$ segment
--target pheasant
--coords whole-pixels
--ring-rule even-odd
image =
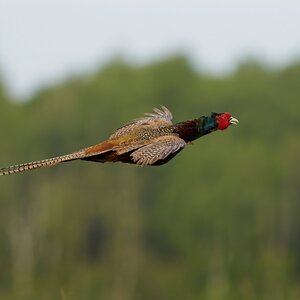
[[[0,169],[0,176],[13,174],[40,168],[48,167],[56,165],[60,163],[79,159],[88,161],[101,162],[118,162],[129,163],[144,166],[162,165],[168,162],[192,141],[212,132],[218,130],[223,130],[227,128],[232,124],[236,125],[239,121],[227,112],[223,113],[218,113],[212,112],[210,116],[202,116],[198,118],[174,124],[172,122],[172,113],[165,107],[161,105],[161,109],[154,108],[152,113],[145,113],[145,117],[135,119],[116,130],[108,139],[100,143],[69,154],[43,160],[16,165]]]

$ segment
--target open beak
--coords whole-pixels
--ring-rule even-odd
[[[230,125],[233,124],[233,125],[237,125],[239,123],[238,119],[237,119],[233,117],[231,117],[229,121]]]

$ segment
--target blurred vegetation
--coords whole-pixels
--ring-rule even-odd
[[[214,77],[194,70],[185,57],[177,56],[142,67],[134,67],[118,60],[96,72],[69,79],[57,86],[42,89],[26,102],[12,101],[3,85],[0,86],[0,106],[1,166],[41,159],[67,153],[101,141],[122,124],[161,104],[171,108],[176,122],[217,111],[228,111],[240,120],[240,125],[202,138],[189,147],[168,164],[160,167],[140,167],[120,164],[100,164],[80,161],[64,164],[53,168],[0,178],[0,299],[12,300],[53,299],[163,300],[272,299],[300,299],[300,139],[300,64],[296,63],[280,70],[271,69],[252,61],[243,63],[231,74],[221,77]]]

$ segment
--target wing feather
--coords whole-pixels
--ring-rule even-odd
[[[186,146],[186,142],[182,139],[176,136],[169,135],[171,136],[163,136],[152,140],[152,143],[140,148],[132,153],[131,156],[135,163],[142,166],[147,165],[152,165],[158,161],[167,158],[171,154],[177,152]]]
[[[132,121],[119,128],[118,130],[109,137],[109,139],[115,139],[120,137],[134,130],[139,127],[152,127],[165,126],[172,125],[172,118],[173,118],[172,114],[165,106],[161,106],[161,109],[155,108],[153,108],[154,113],[145,113],[146,117],[139,118]]]

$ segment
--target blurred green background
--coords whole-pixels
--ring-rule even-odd
[[[71,152],[104,140],[119,126],[163,103],[173,112],[175,122],[193,118],[215,111],[228,111],[240,120],[240,125],[201,138],[166,165],[159,167],[141,167],[119,164],[100,164],[80,161],[64,164],[53,168],[0,178],[0,299],[63,299],[106,299],[110,300],[221,299],[300,299],[300,154],[300,104],[300,65],[298,61],[286,67],[274,69],[252,60],[241,63],[234,72],[223,76],[212,76],[195,70],[185,56],[178,55],[137,67],[117,59],[95,72],[73,77],[51,87],[41,89],[27,102],[17,102],[10,98],[4,84],[0,87],[0,106],[1,166],[41,159]]]

